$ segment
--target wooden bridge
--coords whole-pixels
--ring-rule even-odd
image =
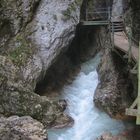
[[[136,124],[139,125],[140,125],[140,63],[139,59],[140,61],[139,55],[140,57],[140,49],[132,44],[131,36],[132,34],[131,32],[128,38],[126,34],[125,33],[125,28],[123,22],[123,18],[122,20],[121,15],[117,20],[113,20],[113,19],[111,16],[112,9],[109,7],[107,8],[100,8],[93,11],[88,11],[86,8],[86,11],[85,20],[81,21],[81,25],[86,26],[107,26],[108,31],[109,29],[112,44],[112,48],[116,50],[120,50],[120,51],[124,52],[128,59],[128,62],[132,60],[136,63],[136,66],[130,71],[133,73],[138,74],[138,95],[134,102],[130,107],[126,109],[126,115],[135,116],[136,116]],[[137,64],[138,66],[138,71],[137,68]],[[139,42],[139,46],[140,48],[140,44]]]

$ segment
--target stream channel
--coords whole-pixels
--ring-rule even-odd
[[[49,140],[96,140],[96,138],[105,132],[110,132],[113,134],[117,134],[124,130],[125,129],[131,127],[131,124],[126,123],[122,121],[111,119],[106,113],[99,110],[97,109],[93,103],[93,98],[95,90],[99,81],[98,79],[98,75],[96,69],[99,63],[100,59],[100,54],[86,62],[82,64],[80,72],[72,83],[72,84],[64,86],[61,97],[60,98],[68,101],[68,106],[66,110],[66,113],[70,115],[74,120],[74,125],[70,128],[61,129],[55,130],[49,130],[48,132],[48,136]]]

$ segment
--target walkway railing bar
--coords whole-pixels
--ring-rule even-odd
[[[88,12],[87,10],[87,13],[92,13],[93,14],[100,13],[98,14],[103,13],[108,13],[108,11],[95,12],[89,12],[91,11]]]
[[[97,11],[98,10],[106,9],[107,11],[108,7],[105,8],[98,8],[94,9]],[[109,8],[112,9],[112,7]],[[92,10],[93,10],[93,9],[92,8]]]
[[[115,46],[114,45],[114,23],[112,21],[112,48],[113,50]]]
[[[86,22],[88,20],[87,17],[87,10],[86,8],[86,13],[85,18]]]
[[[138,100],[137,111],[137,115],[136,124],[140,125],[140,40],[139,43],[139,55],[138,68]]]
[[[108,17],[109,13],[107,12],[87,12],[86,15],[86,20],[89,21],[87,20],[92,20],[93,17],[94,20],[100,18],[102,20],[106,20],[104,19],[108,20]]]
[[[132,35],[132,30],[130,30],[130,32],[128,36],[129,45],[128,54],[128,63],[132,62],[131,61],[131,58],[132,54],[131,56],[132,48],[132,39],[131,41]]]

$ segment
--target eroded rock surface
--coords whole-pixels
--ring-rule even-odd
[[[0,120],[0,140],[47,140],[47,133],[44,126],[39,122],[35,120],[28,116],[23,117],[13,116],[8,118],[1,117]]]
[[[117,54],[113,52],[112,53],[110,49],[105,49],[103,53],[103,55],[99,68],[98,67],[99,79],[100,81],[96,90],[94,99],[95,105],[107,112],[111,117],[114,117],[118,119],[126,119],[125,112],[125,108],[129,107],[129,106],[131,99],[131,93],[133,92],[133,88],[130,78],[129,80],[129,76],[127,68],[125,65],[125,64]]]
[[[104,134],[99,138],[96,140],[137,140],[133,137],[135,136],[131,133],[133,132],[127,132],[129,133],[119,134],[114,136],[110,133],[106,133]]]
[[[76,27],[79,21],[80,15],[80,8],[83,0],[71,0],[73,1],[65,0],[14,0],[8,1],[2,0],[0,4],[0,13],[1,11],[0,20],[0,113],[1,113],[7,116],[14,115],[29,115],[36,119],[40,121],[45,125],[49,127],[53,124],[58,127],[67,125],[74,120],[63,113],[65,107],[64,107],[57,101],[52,101],[47,99],[47,97],[41,97],[33,92],[38,81],[43,79],[47,69],[50,67],[60,53],[66,50],[74,37]]]
[[[99,140],[139,140],[140,138],[139,130],[139,126],[136,126],[136,127],[129,129],[127,129],[118,134],[115,134],[115,135],[111,133],[107,132],[103,134],[98,138],[96,139]]]

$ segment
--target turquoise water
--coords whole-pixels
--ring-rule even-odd
[[[68,107],[66,111],[66,113],[70,115],[74,120],[75,121],[74,125],[70,128],[63,129],[57,130],[49,130],[48,132],[49,140],[96,140],[96,138],[100,135],[105,132],[111,132],[114,134],[116,134],[128,127],[128,124],[123,123],[122,121],[118,121],[110,118],[108,115],[103,112],[102,112],[95,107],[93,101],[94,92],[96,88],[99,81],[98,80],[98,75],[96,69],[100,59],[99,54],[96,57],[87,62],[82,65],[80,73],[78,75],[72,84],[65,86],[62,91],[62,97],[60,98],[68,100]]]

